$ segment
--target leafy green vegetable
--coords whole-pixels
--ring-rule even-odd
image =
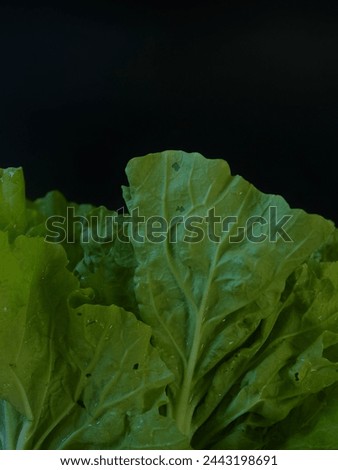
[[[0,307],[1,315],[0,342],[2,349],[0,364],[0,394],[7,401],[2,403],[2,448],[74,448],[78,447],[95,448],[114,446],[118,448],[159,446],[160,433],[166,433],[167,445],[179,446],[184,439],[175,430],[172,420],[159,415],[159,408],[166,403],[165,387],[172,379],[171,374],[159,358],[156,351],[150,344],[150,328],[135,319],[134,315],[114,306],[109,307],[85,304],[72,308],[71,303],[79,304],[87,299],[84,292],[79,292],[77,279],[65,268],[66,258],[61,246],[45,244],[41,238],[18,237],[13,246],[9,245],[5,234],[1,234],[2,269],[0,274],[1,296]],[[148,430],[149,441],[144,443],[144,437],[139,430],[140,423]],[[154,422],[158,430],[153,433]]]
[[[0,170],[0,449],[170,449],[174,448],[255,449],[333,449],[338,448],[333,437],[338,425],[338,231],[330,221],[291,207],[279,196],[263,194],[239,176],[232,176],[226,162],[178,151],[170,151],[130,160],[126,170],[130,185],[122,190],[130,214],[124,217],[103,207],[70,203],[56,190],[33,202],[26,200],[22,169]]]
[[[6,169],[0,169],[0,229],[8,231],[12,236],[20,234],[25,228],[26,223],[25,210],[25,190],[23,173],[22,168],[10,168]]]

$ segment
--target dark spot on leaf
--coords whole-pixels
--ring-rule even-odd
[[[295,374],[295,380],[298,381],[299,381],[299,374],[297,371]]]
[[[77,405],[84,409],[86,409],[86,407],[82,399],[78,399],[80,400],[77,400]]]
[[[82,313],[80,312],[77,313],[78,316],[82,316]]]
[[[320,402],[322,402],[326,399],[326,395],[324,391],[322,390],[318,392],[317,397]]]
[[[87,325],[88,326],[89,326],[96,323],[98,321],[94,320],[88,320]]]
[[[184,212],[183,211],[185,210],[184,206],[177,206],[176,211]]]
[[[87,373],[86,376],[86,378],[89,378],[93,375],[91,373]]]
[[[133,365],[133,369],[136,370],[139,368],[139,364],[137,363]]]
[[[159,408],[159,414],[162,416],[167,416],[167,405],[161,405]]]
[[[172,167],[175,171],[179,171],[180,167],[180,166],[176,161],[172,166]]]
[[[16,364],[14,363],[9,363],[9,367],[14,368],[16,367]]]

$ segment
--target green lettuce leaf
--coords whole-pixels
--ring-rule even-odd
[[[338,406],[337,402],[338,392],[338,386],[335,384],[327,388],[317,394],[311,395],[301,406],[294,409],[287,418],[270,429],[269,435],[265,436],[264,443],[266,448],[272,449],[276,448],[290,450],[338,450],[337,440],[338,424]]]
[[[228,165],[222,160],[208,160],[198,154],[187,155],[183,152],[165,152],[131,160],[126,168],[130,186],[123,191],[130,213],[138,208],[146,219],[156,215],[170,221],[168,233],[176,230],[177,236],[173,244],[166,238],[162,243],[153,243],[146,232],[146,225],[140,226],[139,234],[145,238],[143,242],[132,239],[138,265],[135,276],[135,288],[141,319],[153,328],[154,343],[164,361],[176,377],[168,389],[169,398],[168,415],[174,416],[181,432],[188,436],[196,447],[209,447],[221,434],[226,435],[229,427],[240,416],[261,405],[261,386],[290,360],[291,351],[283,341],[269,357],[261,356],[255,369],[254,366],[258,353],[269,337],[281,312],[280,299],[287,277],[319,247],[333,231],[333,224],[318,216],[310,215],[301,210],[291,209],[281,197],[261,193],[241,177],[231,176]],[[196,242],[187,243],[183,238],[193,231],[177,221],[176,215],[206,217],[212,207],[220,217],[237,216],[237,223],[222,232],[220,223],[214,231],[219,240],[216,244],[206,235]],[[270,206],[278,209],[278,220],[291,215],[287,229],[290,241],[269,232],[275,220],[261,227],[265,238],[255,243],[247,238],[240,239],[240,227],[248,227],[247,221],[255,222],[257,217],[267,217]],[[271,414],[276,416],[269,422],[283,418],[297,400],[291,401],[290,406],[280,410],[280,402],[272,404]],[[234,388],[240,381],[241,385],[233,398]],[[209,229],[204,222],[204,234]],[[257,373],[258,379],[251,383]],[[268,396],[271,392],[265,387]]]
[[[282,306],[278,319],[264,346],[249,365],[249,371],[242,380],[232,388],[232,401],[223,412],[229,416],[229,410],[242,410],[232,423],[226,435],[212,445],[216,448],[285,448],[290,449],[305,448],[314,449],[337,448],[337,442],[333,446],[332,436],[323,429],[322,439],[313,438],[324,424],[328,428],[336,428],[336,415],[331,410],[338,404],[330,389],[336,390],[338,377],[338,263],[319,263],[311,260],[298,267],[289,278],[281,300]],[[217,416],[214,420],[213,425],[221,418],[222,412],[218,410]]]
[[[68,202],[59,191],[52,191],[34,201],[26,200],[23,172],[21,168],[10,168],[0,171],[0,228],[8,233],[12,241],[16,236],[24,234],[30,237],[51,237],[53,243],[61,243],[66,252],[68,260],[68,269],[74,272],[83,288],[92,287],[95,297],[95,303],[106,305],[116,304],[137,314],[138,310],[133,287],[135,262],[132,244],[125,241],[121,242],[121,237],[117,233],[123,231],[123,225],[119,221],[117,212],[109,210],[102,206],[97,208],[89,204],[77,204],[73,202]],[[116,218],[117,224],[110,224],[110,218]],[[82,219],[89,222],[81,225]]]
[[[22,168],[8,168],[6,169],[0,169],[0,230],[5,230],[13,237],[24,232],[26,225],[26,212],[25,189],[24,177]]]
[[[122,241],[123,227],[119,222],[118,214],[114,211],[110,211],[103,207],[93,209],[86,214],[88,225],[84,231],[84,237],[78,234],[78,242],[82,250],[82,256],[74,268],[74,272],[80,280],[81,287],[89,287],[93,289],[95,293],[95,302],[106,305],[117,304],[138,315],[138,307],[135,296],[134,287],[134,274],[136,263],[132,244],[128,241]],[[116,224],[109,222],[116,219]]]
[[[40,238],[18,237],[13,244],[9,244],[7,235],[0,231],[0,250],[2,257],[0,276],[0,390],[1,406],[0,447],[4,449],[139,448],[179,448],[188,446],[186,439],[179,433],[173,420],[160,415],[160,408],[167,403],[165,388],[173,379],[172,375],[160,359],[158,353],[150,344],[151,329],[137,320],[134,315],[118,307],[82,304],[90,298],[90,292],[79,290],[77,278],[66,269],[67,259],[61,246],[48,244]]]

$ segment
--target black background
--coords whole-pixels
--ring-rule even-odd
[[[166,149],[178,149],[200,152],[206,156],[226,158],[234,173],[242,175],[263,191],[282,194],[292,206],[319,213],[338,222],[337,194],[338,110],[338,3],[229,1],[177,4],[170,2],[93,1],[80,4],[44,2],[0,2],[0,167],[23,165],[25,171],[28,197],[35,198],[57,187],[68,199],[105,205],[116,210],[122,205],[120,186],[126,183],[124,168],[129,158]]]

